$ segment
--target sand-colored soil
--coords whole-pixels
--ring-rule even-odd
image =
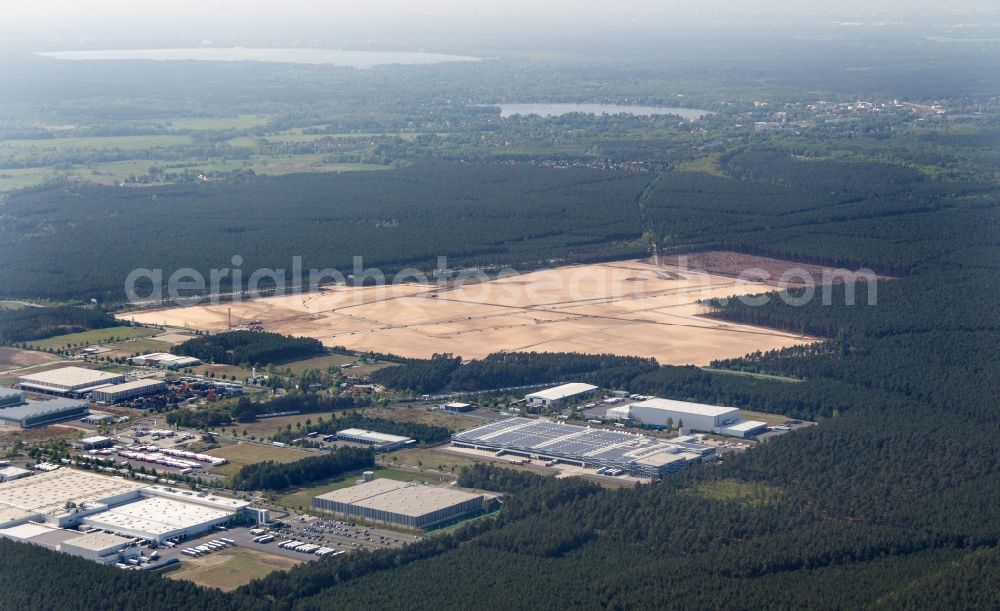
[[[740,356],[753,351],[780,348],[812,341],[807,337],[779,331],[718,321],[700,316],[705,309],[696,302],[708,298],[758,294],[774,290],[773,286],[675,268],[653,266],[642,261],[561,267],[459,287],[411,284],[373,288],[333,287],[319,293],[266,298],[253,301],[125,313],[121,317],[139,322],[217,332],[227,330],[230,318],[233,325],[260,320],[267,331],[319,338],[324,344],[421,358],[444,351],[476,359],[496,351],[574,351],[655,357],[662,364],[708,364],[711,360]]]

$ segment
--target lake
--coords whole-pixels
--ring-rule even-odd
[[[302,48],[212,48],[197,48],[106,50],[41,52],[37,55],[64,60],[186,60],[231,62],[242,61],[332,65],[365,69],[382,65],[421,65],[463,61],[480,61],[475,57],[418,52],[358,51],[334,49]]]
[[[712,113],[708,111],[699,109],[675,107],[641,106],[587,103],[539,103],[535,104],[499,104],[501,111],[501,117],[508,117],[514,115],[538,115],[544,117],[560,116],[572,113],[581,113],[599,115],[606,114],[610,115],[623,113],[638,116],[661,115],[676,115],[689,120],[695,120]]]

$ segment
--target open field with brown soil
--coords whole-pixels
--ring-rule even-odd
[[[709,319],[698,300],[763,293],[774,289],[772,285],[636,261],[555,268],[459,286],[404,284],[379,287],[332,287],[317,293],[267,298],[234,304],[206,305],[124,313],[122,317],[144,323],[218,331],[226,330],[229,307],[236,322],[260,320],[266,330],[293,335],[315,337],[327,345],[426,358],[437,352],[449,352],[468,358],[479,358],[498,351],[567,351],[655,357],[662,364],[708,364],[711,360],[737,357],[756,350],[770,350],[813,341],[802,335]]]
[[[251,423],[235,423],[225,428],[235,428],[242,437],[242,431],[247,431],[248,436],[253,435],[259,438],[268,437],[290,425],[294,431],[298,429],[297,424],[301,424],[305,428],[307,419],[316,424],[320,418],[327,420],[343,414],[338,414],[334,412],[319,412],[317,413],[298,414],[268,418],[260,418],[256,421]]]
[[[366,410],[366,414],[379,418],[400,422],[411,422],[444,427],[454,431],[458,431],[482,425],[486,422],[481,419],[430,408],[426,406],[395,406],[391,408],[375,408]]]
[[[78,436],[83,429],[72,426],[72,420],[68,425],[58,424],[29,429],[9,428],[0,427],[0,447],[8,446],[12,446],[19,440],[25,442],[38,442],[62,437],[65,438],[74,438]]]
[[[58,360],[53,355],[39,351],[25,350],[9,347],[0,347],[0,371],[5,371],[18,368],[32,366],[51,361]]]
[[[184,558],[181,569],[167,574],[170,579],[184,579],[205,587],[219,588],[224,591],[230,591],[257,578],[261,578],[276,570],[285,570],[293,567],[303,561],[243,547],[233,547],[198,558]]]

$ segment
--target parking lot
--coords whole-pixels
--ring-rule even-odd
[[[347,519],[306,517],[287,521],[287,528],[272,531],[276,538],[274,542],[264,545],[273,552],[279,549],[276,544],[289,539],[309,543],[322,545],[336,549],[350,551],[358,549],[367,549],[371,550],[398,547],[416,541],[419,537],[382,528],[367,526]],[[300,552],[290,551],[291,554],[301,556]]]

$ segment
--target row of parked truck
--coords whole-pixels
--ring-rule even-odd
[[[278,544],[279,547],[296,551],[308,554],[313,554],[320,557],[334,557],[346,553],[346,550],[339,550],[316,544],[307,543],[295,540],[289,540]]]
[[[221,537],[192,548],[186,548],[181,550],[181,553],[193,557],[198,557],[233,545],[236,543],[231,539]]]

